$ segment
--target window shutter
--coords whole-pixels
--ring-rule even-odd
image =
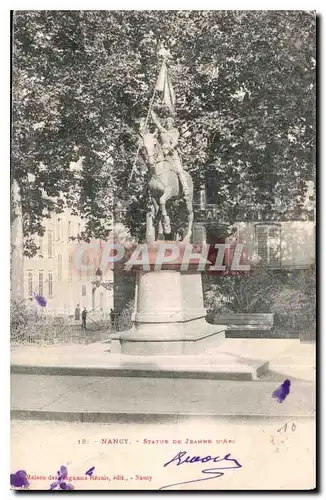
[[[33,274],[32,272],[28,272],[28,297],[31,298],[33,297]]]
[[[280,264],[280,226],[270,226],[269,229],[269,236],[268,240],[269,248],[269,264],[272,266],[279,266]]]
[[[257,225],[256,228],[256,245],[258,257],[259,257],[261,262],[270,266],[275,267],[279,267],[281,263],[280,260],[280,238],[281,230],[280,226],[276,225]]]
[[[267,264],[268,260],[268,227],[264,226],[256,226],[256,232],[257,252],[259,259],[260,257],[260,262]]]
[[[53,294],[53,277],[52,272],[48,274],[48,295],[51,297]]]
[[[39,289],[38,291],[39,295],[43,296],[43,272],[39,272]]]

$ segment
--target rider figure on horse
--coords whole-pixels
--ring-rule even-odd
[[[181,162],[177,147],[179,139],[179,133],[178,129],[174,125],[174,121],[173,117],[168,117],[166,121],[166,127],[167,128],[163,127],[154,111],[152,109],[151,113],[153,121],[157,127],[160,133],[161,143],[164,155],[166,159],[171,165],[175,173],[177,174],[182,186],[183,191],[186,199],[187,200],[189,196],[189,190],[187,182]]]

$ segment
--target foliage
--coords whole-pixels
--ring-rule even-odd
[[[316,279],[315,268],[307,270],[299,270],[288,273],[286,282],[271,298],[271,312],[275,312],[275,320],[276,326],[286,327],[300,332],[314,333],[316,326]]]
[[[10,313],[11,337],[13,341],[20,341],[26,338],[28,333],[32,333],[30,330],[31,326],[34,325],[37,317],[37,313],[35,308],[30,307],[26,302],[19,302],[15,300],[12,300],[11,303]]]
[[[60,317],[47,316],[41,312],[40,308],[36,307],[35,304],[28,301],[23,301],[11,300],[11,310],[10,308],[11,319],[10,323],[11,327],[11,340],[12,344],[22,344],[26,343],[31,344],[37,343],[48,344],[53,344],[55,340],[66,342],[76,330],[74,322],[73,325],[68,318]]]
[[[238,273],[234,275],[227,274],[220,277],[212,284],[206,283],[206,290],[204,294],[204,302],[208,313],[219,312],[220,314],[247,313],[266,313],[270,312],[270,296],[276,293],[280,284],[273,271],[265,267],[256,266],[246,275]]]
[[[134,310],[134,300],[131,300],[125,304],[125,306],[122,311],[118,314],[116,319],[115,322],[115,327],[117,331],[125,331],[131,329],[132,325],[131,316]]]
[[[147,175],[140,160],[130,189],[126,190],[126,181],[130,173],[138,145],[137,133],[140,118],[146,115],[158,72],[157,48],[163,40],[172,55],[171,74],[177,100],[176,121],[182,135],[180,148],[183,160],[198,187],[212,171],[218,175],[218,204],[221,214],[231,222],[239,218],[247,220],[252,209],[273,210],[282,215],[303,205],[305,181],[314,179],[315,101],[315,13],[300,11],[18,11],[14,13],[12,175],[21,184],[26,242],[31,244],[29,235],[43,232],[41,221],[51,211],[61,212],[65,202],[87,220],[84,237],[107,238],[111,225],[110,213],[114,211],[118,199],[122,200],[126,209],[124,220],[134,236],[141,239],[144,234],[144,216],[147,200],[144,188]],[[71,162],[82,161],[82,167],[71,169]]]
[[[247,276],[226,276],[214,280],[209,278],[204,281],[205,288],[204,301],[209,317],[213,317],[217,313],[221,315],[248,313],[274,313],[274,328],[283,332],[292,332],[297,336],[298,332],[314,338],[316,325],[316,282],[315,269],[288,271],[269,270],[258,266]]]

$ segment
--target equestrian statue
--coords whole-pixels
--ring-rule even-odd
[[[191,238],[194,218],[193,209],[193,184],[190,174],[183,168],[178,147],[180,134],[174,123],[174,107],[175,99],[168,71],[167,58],[164,57],[161,69],[146,119],[142,119],[139,133],[141,140],[137,154],[142,147],[145,151],[145,156],[150,175],[148,186],[150,201],[146,219],[146,240],[148,244],[159,240],[171,238],[171,224],[166,205],[170,201],[183,198],[186,204],[188,221],[183,241],[188,243]],[[169,111],[169,116],[165,119],[160,119],[152,108],[157,90],[163,92],[163,104]]]

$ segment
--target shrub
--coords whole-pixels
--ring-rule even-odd
[[[315,269],[286,271],[282,270],[270,270],[260,267],[255,267],[248,276],[222,276],[218,278],[206,278],[204,299],[209,321],[216,314],[222,315],[248,313],[274,313],[274,329],[280,331],[284,337],[297,337],[311,339],[315,338],[316,320],[316,294]]]
[[[275,313],[275,326],[282,327],[309,338],[315,338],[316,320],[316,283],[315,268],[307,270],[300,270],[289,272],[286,283],[280,288],[274,296],[270,297],[271,303],[271,311]]]
[[[34,302],[24,301],[18,301],[12,300],[10,312],[11,316],[11,342],[14,344],[34,343],[45,344],[53,343],[55,339],[60,340],[64,342],[71,338],[72,328],[71,320],[67,318],[43,315],[41,311],[36,307]]]
[[[273,271],[266,268],[257,266],[251,270],[249,274],[243,275],[238,274],[233,276],[227,275],[221,276],[217,278],[209,285],[204,293],[204,301],[208,314],[217,313],[221,314],[248,313],[271,312],[269,296],[277,291],[279,284],[279,280],[273,275]]]
[[[132,325],[131,316],[134,310],[134,303],[135,303],[134,299],[133,299],[126,303],[126,304],[122,311],[118,315],[115,321],[116,330],[119,331],[125,331],[131,329]]]
[[[33,335],[34,330],[34,326],[37,316],[37,312],[35,308],[31,305],[23,301],[11,300],[10,313],[10,323],[11,341],[16,342],[22,342],[27,339],[28,335]]]

